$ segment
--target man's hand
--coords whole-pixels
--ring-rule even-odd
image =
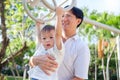
[[[36,56],[32,57],[32,60],[30,60],[30,63],[34,64],[30,66],[38,66],[48,75],[50,75],[50,72],[54,72],[58,66],[57,62],[55,62],[55,58],[51,57],[53,56],[47,55],[39,55],[41,56]]]
[[[84,80],[84,79],[76,77],[75,77],[71,80]]]
[[[57,7],[56,10],[56,15],[58,16],[62,16],[64,13],[64,11],[62,7]]]

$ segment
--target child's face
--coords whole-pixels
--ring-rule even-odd
[[[55,30],[51,30],[49,31],[42,31],[41,34],[41,38],[40,36],[41,40],[40,38],[42,45],[43,45],[45,49],[49,49],[53,47],[54,45],[55,34]]]

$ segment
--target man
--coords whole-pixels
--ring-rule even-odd
[[[76,29],[79,27],[83,20],[84,15],[83,14],[82,10],[79,9],[75,7],[74,6],[71,10],[64,12],[64,14],[62,18],[62,24],[64,32],[63,39],[65,47],[65,54],[64,59],[62,63],[59,68],[58,73],[59,80],[81,80],[88,79],[88,72],[90,60],[90,52],[87,44],[83,41],[82,40],[76,33]],[[55,68],[59,66],[57,64],[54,59],[54,58],[49,55],[45,55],[47,56],[41,56],[37,57],[39,56],[34,57],[33,56],[30,60],[31,67],[32,66],[38,65],[45,73],[49,75],[49,71],[53,71],[54,73]],[[68,7],[67,5],[66,7]]]

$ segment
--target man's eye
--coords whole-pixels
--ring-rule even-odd
[[[71,17],[71,15],[66,15],[67,17]]]

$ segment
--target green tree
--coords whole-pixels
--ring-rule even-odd
[[[109,68],[110,80],[116,80],[117,76],[117,68],[116,70],[117,64],[117,58],[114,56],[118,56],[117,55],[116,47],[114,50],[115,42],[115,40],[112,41],[112,39],[117,38],[115,37],[119,35],[117,34],[116,34],[108,30],[107,30],[100,28],[97,26],[84,23],[83,23],[81,27],[79,29],[79,34],[87,38],[88,39],[91,53],[91,63],[89,73],[89,80],[95,80],[95,64],[94,66],[95,62],[97,65],[97,80],[101,80],[105,79],[103,77],[103,68],[104,66],[106,72],[106,68],[107,64],[106,64],[108,59],[108,55],[109,57],[111,53],[112,54],[109,64]],[[85,11],[83,8],[83,10],[85,14],[85,16],[89,17],[91,19],[101,23],[106,24],[110,26],[112,26],[118,29],[120,29],[119,25],[120,15],[108,14],[107,12],[99,13],[95,10],[88,14],[88,11],[85,7]],[[98,42],[97,44],[98,40],[100,39],[102,39],[108,42],[108,47],[104,48],[104,64],[102,67],[102,60],[98,58],[98,53],[97,55],[98,51],[97,53],[98,49],[97,47],[98,45],[97,46]],[[97,39],[97,41],[95,40],[93,39]],[[97,56],[97,58],[94,57]]]
[[[21,0],[0,0],[0,5],[3,5],[1,6],[0,7],[0,17],[1,21],[0,30],[0,36],[2,36],[1,40],[0,41],[0,71],[1,71],[5,70],[2,73],[11,75],[12,73],[12,71],[7,71],[11,69],[12,69],[13,66],[13,70],[15,73],[15,75],[18,74],[15,68],[15,65],[18,65],[22,67],[27,63],[28,63],[28,59],[24,57],[27,56],[32,56],[35,50],[35,32],[34,25],[35,25],[32,19],[28,17],[23,7],[22,2]],[[112,34],[112,32],[107,30],[102,29],[96,26],[84,23],[83,23],[79,30],[78,29],[79,34],[87,38],[89,43],[91,54],[91,62],[89,74],[89,80],[94,80],[94,77],[95,67],[94,63],[97,63],[98,70],[97,77],[98,80],[103,80],[103,76],[101,63],[101,59],[97,58],[95,62],[95,53],[97,56],[97,41],[102,38],[103,39],[109,42],[109,47],[105,48],[104,55],[104,62],[105,62],[104,66],[106,67],[107,56],[111,53],[114,45],[113,46],[114,40],[112,43],[110,39],[114,38],[118,35],[116,34]],[[95,10],[90,13],[87,11],[89,11],[86,6],[83,10],[86,16],[93,20],[112,26],[113,26],[118,29],[120,29],[120,15],[108,14],[107,12],[99,13]],[[114,54],[111,58],[110,65],[110,69],[109,67],[111,74],[110,76],[111,80],[112,80],[113,77],[111,76],[115,76],[116,78],[116,72],[115,68],[116,68],[115,62],[116,50],[114,50]],[[18,71],[20,74],[21,76],[23,72],[23,68],[22,71]],[[8,70],[3,69],[5,68],[9,69]],[[96,39],[95,41],[92,39]],[[11,72],[11,73],[7,73],[10,72]],[[30,9],[32,9],[31,7]]]
[[[34,51],[35,46],[35,42],[31,42],[34,41],[33,37],[34,36],[30,34],[32,34],[34,30],[33,29],[33,21],[30,19],[26,19],[27,17],[23,11],[23,8],[21,0],[1,0],[0,3],[1,7],[0,5],[0,16],[1,22],[0,29],[1,33],[0,36],[2,36],[2,38],[0,44],[1,48],[0,46],[0,74],[2,70],[8,66],[9,67],[15,67],[16,69],[16,64],[21,66],[25,65],[24,60],[23,61],[24,54],[28,54],[29,53],[28,57],[30,54],[31,56]],[[28,50],[31,46],[32,49]]]

